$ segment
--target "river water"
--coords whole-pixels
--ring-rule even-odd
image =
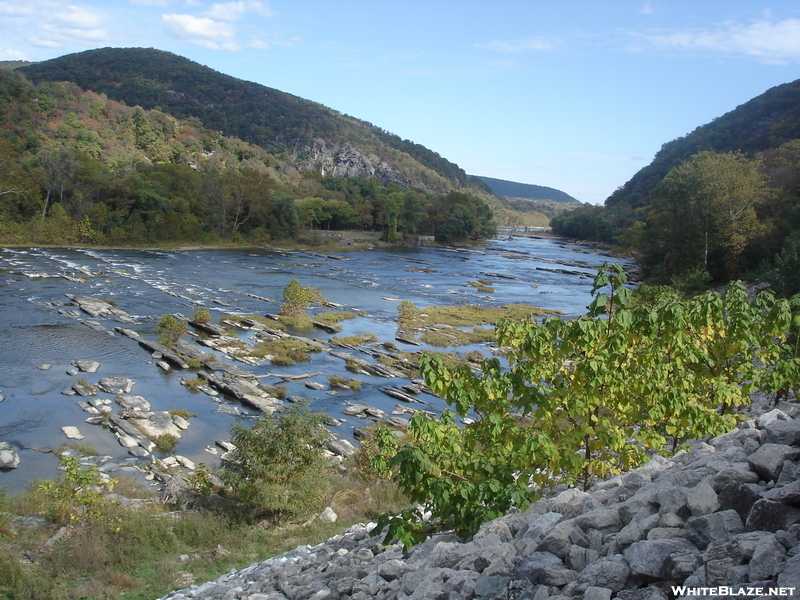
[[[75,402],[81,398],[61,393],[81,378],[95,384],[100,377],[129,377],[136,382],[131,394],[144,396],[156,411],[184,408],[197,415],[179,440],[176,453],[213,467],[219,459],[203,450],[216,440],[227,439],[231,424],[255,415],[255,411],[232,401],[191,392],[179,382],[192,374],[158,369],[149,353],[134,341],[112,331],[120,324],[112,318],[97,318],[103,329],[87,326],[88,314],[77,315],[66,294],[112,300],[135,321],[125,326],[154,341],[154,329],[161,316],[170,312],[191,315],[193,306],[207,306],[215,322],[224,314],[255,315],[278,312],[284,286],[291,278],[320,289],[326,298],[359,316],[344,322],[341,336],[372,332],[382,341],[394,341],[398,301],[409,300],[420,305],[528,303],[573,317],[583,314],[590,299],[592,276],[602,262],[615,259],[593,253],[590,249],[553,239],[516,237],[492,241],[478,248],[396,248],[343,253],[268,250],[264,249],[194,251],[4,248],[0,252],[0,396],[0,441],[10,442],[19,450],[20,468],[0,473],[0,486],[12,492],[24,489],[32,478],[54,478],[58,459],[46,450],[68,441],[60,427],[75,425],[99,453],[122,465],[136,462],[105,427],[83,423],[88,416]],[[306,389],[302,381],[283,383],[272,377],[263,381],[288,386],[289,394],[309,398],[312,408],[346,421],[335,431],[340,437],[352,439],[352,428],[366,425],[365,420],[341,415],[348,403],[365,403],[390,412],[397,403],[377,389],[392,384],[385,379],[358,375],[364,384],[359,392]],[[312,354],[312,361],[287,367],[235,365],[252,373],[315,374],[311,379],[327,385],[327,376],[335,373],[352,379],[341,360],[324,353]],[[72,360],[94,360],[102,364],[97,374],[68,375]],[[491,279],[494,293],[481,293],[467,282]],[[442,400],[425,394],[426,408],[438,412],[445,406]],[[472,346],[445,350],[460,352],[477,349],[489,356],[489,347]],[[299,334],[323,340],[332,335],[316,330]]]

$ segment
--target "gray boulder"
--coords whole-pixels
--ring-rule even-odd
[[[773,537],[757,546],[748,565],[748,581],[759,581],[772,579],[778,572],[780,567],[784,560],[786,553],[785,547]]]
[[[102,391],[116,396],[117,395],[128,394],[136,383],[134,381],[128,378],[118,377],[102,377],[97,385]]]
[[[795,460],[800,454],[800,449],[785,444],[775,443],[763,443],[759,449],[748,457],[748,463],[753,471],[755,471],[764,481],[772,481],[777,480],[785,460]],[[781,421],[776,424],[789,423],[794,423],[796,421],[788,422]],[[800,420],[796,422],[800,426]]]
[[[768,443],[781,444],[785,445],[796,446],[800,445],[800,420],[776,420],[768,424],[764,431],[764,437],[763,442]]]
[[[579,573],[577,580],[565,587],[565,593],[568,589],[571,594],[576,595],[583,593],[588,587],[600,587],[610,589],[615,593],[624,589],[631,574],[631,570],[625,558],[619,554],[601,558],[587,567]]]
[[[632,576],[639,577],[651,581],[663,578],[664,563],[671,554],[684,554],[697,551],[697,547],[687,539],[673,539],[645,540],[633,543],[624,553],[624,557],[628,562]]]
[[[16,448],[7,442],[0,442],[0,470],[8,470],[18,468],[20,460]]]
[[[786,504],[765,498],[762,498],[755,503],[750,512],[746,521],[746,529],[749,531],[764,531],[775,532],[787,528],[794,523],[800,521],[800,510]]]
[[[736,534],[744,532],[744,526],[741,519],[735,510],[724,510],[704,516],[692,518],[687,521],[685,526],[687,538],[699,549],[703,550],[712,542],[716,543],[728,541]]]

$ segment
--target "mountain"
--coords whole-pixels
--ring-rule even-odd
[[[157,109],[179,119],[198,119],[205,127],[259,146],[280,157],[284,164],[302,171],[313,169],[332,176],[376,177],[384,184],[395,184],[440,192],[469,185],[467,176],[458,166],[423,146],[401,138],[361,120],[339,113],[320,104],[262,85],[237,79],[171,53],[154,49],[132,48],[106,48],[77,53],[18,68],[32,83],[66,81],[130,106],[138,105],[146,109]]]
[[[710,281],[721,282],[746,276],[769,280],[774,290],[787,295],[800,291],[800,194],[800,79],[771,89],[680,138],[664,144],[651,162],[608,198],[602,207],[583,206],[554,218],[550,224],[559,235],[609,242],[634,253],[653,283],[676,283],[692,290]]]
[[[707,124],[698,127],[692,132],[663,145],[650,164],[639,171],[626,183],[606,200],[606,206],[613,206],[622,203],[635,207],[648,203],[647,195],[664,177],[671,169],[700,151],[724,152],[739,151],[751,156],[759,152],[778,147],[788,141],[800,138],[800,79],[773,88]]]
[[[579,203],[578,200],[562,191],[550,187],[521,183],[488,177],[483,176],[469,175],[470,179],[476,179],[485,183],[492,192],[499,197],[516,198],[520,198],[534,200],[549,200],[554,202],[567,203]]]

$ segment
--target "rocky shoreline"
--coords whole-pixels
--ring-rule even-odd
[[[359,525],[314,547],[306,546],[228,574],[212,582],[173,592],[162,600],[375,600],[471,599],[534,600],[581,598],[589,600],[663,600],[701,595],[721,598],[800,595],[800,407],[793,396],[774,405],[765,395],[758,395],[749,409],[749,419],[732,432],[701,442],[669,458],[656,455],[645,466],[599,483],[588,493],[574,488],[557,490],[530,506],[525,512],[514,512],[484,525],[470,540],[459,540],[453,534],[438,535],[404,553],[400,544],[380,544],[381,538],[370,536],[374,524]]]

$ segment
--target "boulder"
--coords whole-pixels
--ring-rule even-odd
[[[96,361],[88,360],[74,360],[70,363],[77,368],[82,372],[90,373],[94,373],[98,371],[100,367],[100,363]]]
[[[128,394],[136,383],[134,381],[128,378],[120,377],[104,377],[99,380],[97,385],[101,390],[109,394],[116,395]]]
[[[115,400],[123,409],[140,412],[149,412],[151,408],[150,404],[143,396],[123,395],[116,395]]]
[[[163,435],[171,435],[177,438],[181,438],[181,429],[174,424],[171,415],[165,411],[156,412],[150,413],[147,418],[135,419],[128,420],[146,436],[151,439],[157,438]]]
[[[20,459],[16,448],[7,442],[0,442],[0,470],[8,470],[17,468],[19,465]]]
[[[748,581],[757,581],[770,580],[778,573],[786,555],[786,550],[784,546],[773,537],[760,544],[756,547],[748,566]]]
[[[706,515],[715,512],[720,506],[717,494],[709,483],[700,483],[691,490],[686,498],[687,506],[692,515],[696,517]]]
[[[787,528],[794,523],[800,521],[800,510],[786,504],[765,498],[762,498],[753,505],[746,521],[745,527],[749,531],[762,531],[775,532]]]
[[[800,454],[800,448],[793,447],[785,444],[771,442],[762,444],[759,449],[748,457],[748,463],[753,471],[755,471],[764,481],[772,481],[777,480],[785,460],[795,460]],[[800,425],[800,421],[793,421],[789,422],[779,421],[774,423],[778,425],[786,423]]]
[[[686,523],[686,536],[698,549],[703,550],[711,543],[729,542],[733,535],[744,532],[744,526],[740,517],[735,510],[725,510],[708,515],[689,519]]]
[[[641,578],[645,580],[652,581],[663,578],[664,563],[671,554],[684,554],[697,551],[697,547],[686,539],[659,539],[657,540],[645,540],[633,543],[624,553],[624,557],[628,562],[632,576]]]
[[[77,440],[85,439],[85,436],[81,434],[78,428],[73,426],[65,426],[60,428],[67,438]]]
[[[779,444],[793,446],[800,446],[800,420],[776,420],[769,423],[764,430],[764,436],[763,441],[768,444]]]
[[[735,510],[743,522],[746,521],[748,515],[753,505],[759,498],[759,494],[752,489],[747,485],[739,481],[729,481],[721,490],[718,495],[718,499],[721,510]]]

